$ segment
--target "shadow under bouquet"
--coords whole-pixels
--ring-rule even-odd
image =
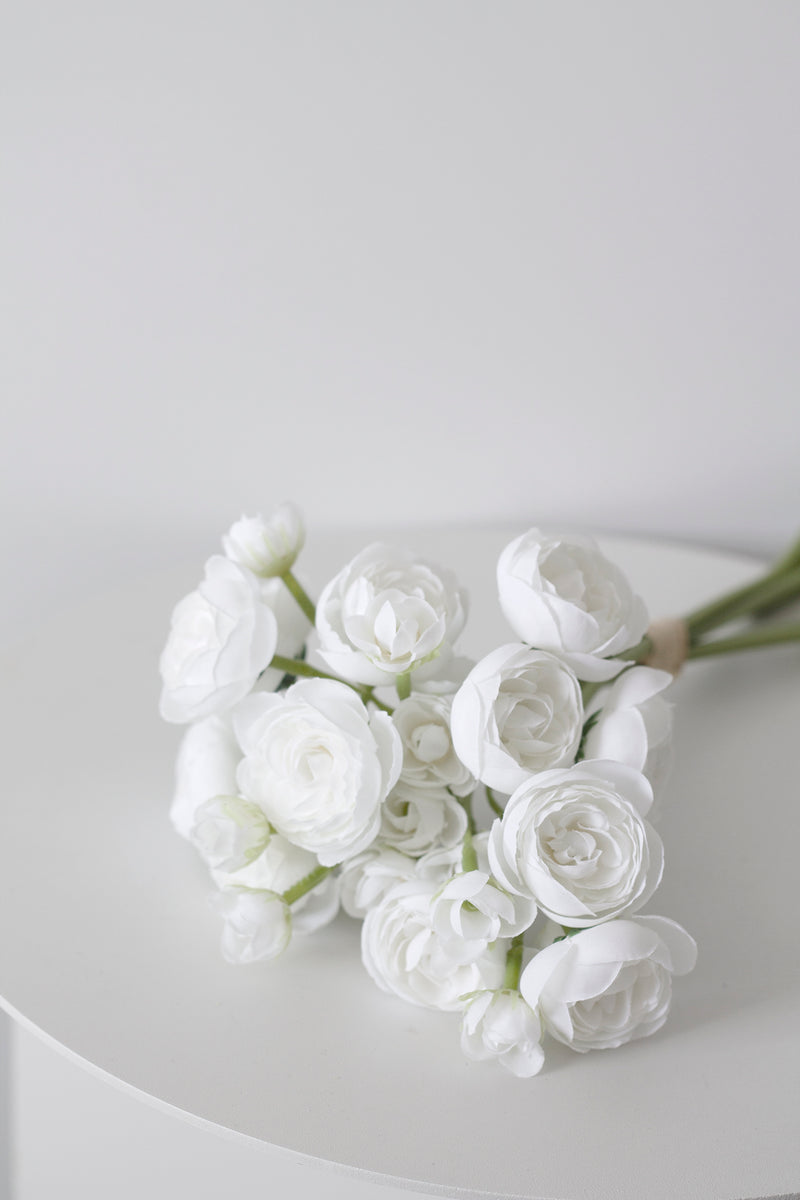
[[[340,912],[362,921],[361,952],[365,969],[379,987],[414,1004],[459,1014],[462,1050],[469,1059],[493,1059],[518,1076],[535,1076],[544,1062],[544,1033],[579,1051],[616,1047],[659,1030],[669,1014],[673,977],[691,971],[698,951],[690,933],[665,916],[641,915],[663,877],[664,852],[653,809],[669,768],[672,717],[664,692],[686,660],[800,639],[800,625],[770,619],[800,596],[800,543],[758,579],[682,618],[650,624],[644,602],[591,538],[551,536],[533,528],[507,545],[497,562],[497,590],[510,637],[475,663],[457,655],[457,642],[467,619],[467,597],[451,572],[392,545],[371,544],[331,578],[314,605],[294,572],[305,530],[298,510],[286,503],[268,518],[242,518],[230,528],[197,589],[178,603],[161,660],[161,715],[187,727],[177,757],[172,824],[195,847],[211,871],[225,959],[237,965],[275,959],[295,936],[319,931]]]

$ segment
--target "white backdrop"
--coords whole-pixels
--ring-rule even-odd
[[[795,3],[479,3],[462,0],[322,3],[33,0],[7,7],[2,40],[4,203],[2,242],[8,303],[3,391],[12,411],[0,469],[0,495],[16,526],[61,540],[87,527],[109,540],[133,529],[219,532],[232,516],[296,496],[313,522],[517,519],[679,535],[744,548],[776,545],[794,531],[799,505],[800,160],[797,131],[800,9]]]
[[[56,604],[79,598],[111,578],[159,565],[178,550],[201,561],[233,518],[293,496],[312,524],[514,521],[678,537],[740,549],[775,551],[800,525],[800,303],[799,6],[790,0],[566,3],[457,0],[288,0],[28,1],[6,5],[0,44],[3,197],[0,248],[5,306],[1,392],[7,413],[0,453],[0,552],[7,567],[0,607],[5,643]]]

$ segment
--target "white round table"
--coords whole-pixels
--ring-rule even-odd
[[[167,817],[179,731],[159,722],[157,662],[173,605],[202,574],[198,564],[142,580],[56,617],[5,665],[2,678],[5,783],[0,861],[0,996],[7,1011],[95,1071],[192,1120],[381,1182],[445,1195],[607,1200],[771,1196],[800,1189],[800,972],[796,908],[800,811],[795,751],[800,721],[800,649],[772,649],[689,666],[671,690],[676,706],[676,762],[659,825],[667,849],[664,881],[647,909],[679,920],[699,941],[699,962],[693,974],[677,981],[672,1015],[661,1033],[617,1051],[577,1055],[549,1040],[544,1072],[527,1082],[461,1057],[457,1018],[408,1006],[374,988],[360,964],[357,924],[344,917],[318,935],[296,939],[283,959],[246,968],[228,966],[219,953],[220,922],[207,905],[208,876],[191,848],[173,834]],[[627,572],[655,615],[681,612],[753,575],[757,565],[741,558],[669,545],[605,538],[602,544]],[[494,560],[514,530],[416,530],[394,538],[455,569],[474,599],[463,647],[477,656],[510,636],[494,600]],[[311,538],[298,572],[316,589],[367,539],[353,534]]]

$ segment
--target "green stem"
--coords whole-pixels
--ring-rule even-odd
[[[701,635],[740,617],[745,617],[762,609],[771,609],[781,607],[800,597],[800,566],[792,569],[769,574],[691,613],[686,619],[691,642],[696,642]]]
[[[362,697],[363,704],[372,703],[382,711],[390,715],[394,712],[394,708],[380,700],[374,696],[374,686],[367,686],[359,689]]]
[[[274,655],[269,665],[272,668],[282,671],[286,674],[299,677],[319,678],[342,682],[335,676],[317,669],[305,661],[278,655]],[[356,687],[355,690],[362,692],[361,688]]]
[[[630,660],[634,663],[642,663],[650,656],[653,651],[653,642],[650,636],[646,634],[637,644],[628,650],[622,652],[617,657],[624,660]],[[594,686],[604,686],[602,684]]]
[[[774,564],[770,571],[772,575],[779,574],[790,571],[800,566],[800,538],[798,538]]]
[[[316,617],[314,604],[292,571],[289,568],[281,577],[287,587],[303,612],[312,624],[315,624]]]
[[[331,873],[332,867],[319,865],[308,874],[283,893],[281,898],[290,906],[309,892]]]
[[[411,677],[410,670],[398,676],[396,680],[396,686],[398,697],[400,701],[407,699],[410,695],[411,691]]]
[[[485,784],[485,791],[488,804],[494,813],[501,818],[503,817],[504,809],[497,800],[492,789]]]
[[[688,656],[690,660],[745,650],[790,643],[800,640],[800,622],[794,622],[753,628],[735,636],[710,640],[691,647]]]
[[[462,844],[462,871],[467,872],[477,870],[478,864],[477,856],[473,841],[471,823],[471,816],[468,809],[468,815],[470,822]]]
[[[394,711],[391,707],[374,697],[371,687],[367,687],[345,681],[336,676],[318,669],[305,661],[286,657],[279,655],[274,655],[268,667],[279,670],[290,676],[325,679],[343,684],[358,694],[365,705],[370,702],[389,715]]]
[[[507,953],[505,973],[503,984],[503,990],[518,990],[521,972],[521,967],[523,951],[523,935],[521,934],[513,938]]]

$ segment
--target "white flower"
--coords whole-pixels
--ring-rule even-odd
[[[457,796],[468,796],[475,788],[475,779],[457,755],[453,746],[450,728],[451,697],[440,695],[424,695],[416,694],[397,704],[392,718],[403,742],[404,758],[400,781],[407,781],[417,787],[447,787]]]
[[[540,1044],[542,1033],[540,1022],[536,1014],[516,991],[504,989],[500,991],[479,991],[469,1002],[462,1016],[461,1039],[462,1050],[468,1058],[478,1061],[492,1059],[518,1077],[528,1078],[538,1073],[544,1063],[544,1053]]]
[[[415,860],[415,878],[422,880],[442,884],[461,869],[463,854],[463,838],[451,846],[438,846],[423,855]],[[488,843],[488,833],[482,833],[473,838],[473,845],[477,844],[479,838]],[[484,866],[488,864],[488,859],[483,863],[479,852],[479,865]]]
[[[437,847],[453,846],[462,841],[467,827],[467,818],[463,806],[443,788],[414,788],[400,781],[384,802],[381,814],[380,837],[383,842],[408,855],[419,856]]]
[[[415,558],[409,552],[380,544],[368,546],[324,588],[317,607],[318,654],[339,677],[367,685],[393,684],[399,676],[415,669],[421,678],[438,673],[438,659],[449,655],[466,618],[466,598],[451,573]]]
[[[595,695],[587,710],[587,716],[598,714],[587,735],[584,747],[584,757],[618,761],[640,770],[648,779],[656,794],[665,782],[671,763],[672,707],[659,695],[673,680],[671,673],[644,666],[636,666],[626,670],[606,689]]]
[[[234,735],[229,714],[210,716],[190,726],[183,736],[177,756],[175,790],[170,812],[170,818],[175,829],[184,838],[191,839],[197,808],[213,796],[237,793],[236,773],[241,757],[241,751]]]
[[[342,907],[352,918],[363,919],[367,911],[381,900],[397,883],[406,882],[415,877],[416,860],[394,849],[374,843],[371,847],[350,859],[343,865],[340,876],[341,898]]]
[[[593,539],[577,537],[565,538],[550,537],[534,528],[511,542],[502,552],[496,568],[501,609],[520,640],[562,656],[583,680],[611,679],[622,668],[622,661],[603,661],[636,645],[645,634],[649,618],[642,600],[634,594],[624,574],[602,554]]]
[[[277,508],[266,521],[260,515],[255,517],[243,517],[234,523],[223,539],[224,552],[229,559],[247,568],[255,574],[262,577],[282,576],[292,566],[304,544],[305,532],[302,516],[297,508],[291,503],[284,503]]]
[[[499,988],[504,975],[507,942],[497,941],[469,962],[454,962],[450,941],[444,942],[434,929],[435,897],[438,886],[435,882],[413,881],[395,887],[367,913],[362,928],[362,959],[368,972],[379,987],[417,1005],[448,1011],[456,1011],[462,1007],[464,995],[477,990]]]
[[[245,867],[233,872],[212,868],[212,877],[220,889],[242,888],[254,891],[271,891],[282,895],[317,869],[319,864],[316,856],[296,846],[278,834],[272,834],[263,853]],[[291,905],[293,933],[302,934],[312,933],[330,922],[336,916],[339,906],[339,880],[335,874],[330,874]]]
[[[381,804],[398,777],[402,754],[399,736],[386,713],[369,713],[356,693],[343,683],[317,678],[299,680],[282,694],[254,694],[243,701],[234,714],[234,725],[244,756],[236,774],[240,793],[261,807],[274,828],[298,846],[317,855],[323,865],[332,866],[366,848],[377,834],[381,817]]]
[[[249,964],[257,961],[273,959],[283,952],[290,940],[292,928],[290,908],[278,894],[264,891],[255,892],[233,889],[218,894],[214,899],[214,908],[225,920],[222,938],[222,954],[228,962],[236,964]]]
[[[502,819],[495,820],[489,835],[489,859],[494,876],[505,889],[535,898],[544,914],[565,927],[584,927],[642,907],[658,885],[663,867],[663,847],[659,836],[644,817],[652,803],[652,789],[642,774],[617,762],[586,761],[567,769],[545,772],[532,778],[509,798]]]
[[[453,742],[458,756],[481,782],[504,793],[511,793],[533,773],[573,763],[581,737],[583,714],[580,686],[574,672],[553,654],[518,644],[509,644],[497,648],[477,664],[454,697],[451,718]]]
[[[276,616],[262,600],[257,580],[252,574],[221,556],[214,556],[206,563],[204,579],[197,590],[180,601],[173,612],[170,633],[159,662],[163,683],[159,712],[166,721],[185,724],[231,707],[251,690],[259,674],[269,663],[275,652],[278,635]]]
[[[270,837],[270,827],[261,809],[241,797],[233,795],[218,795],[202,803],[195,812],[191,839],[203,858],[211,867],[228,871],[235,871],[248,865],[262,853]]]
[[[696,943],[681,926],[665,918],[655,916],[615,920],[580,932],[539,952],[521,973],[520,990],[530,1007],[537,1010],[544,1025],[554,1038],[579,1051],[617,1047],[631,1040],[650,1035],[664,1025],[670,1006],[673,974],[682,975],[694,969],[697,951]]]
[[[509,938],[517,935],[531,926],[537,914],[537,907],[532,899],[507,893],[501,890],[486,872],[476,869],[454,875],[442,888],[435,898],[434,929],[444,941],[453,940],[453,956],[466,962],[473,953],[499,938]]]

